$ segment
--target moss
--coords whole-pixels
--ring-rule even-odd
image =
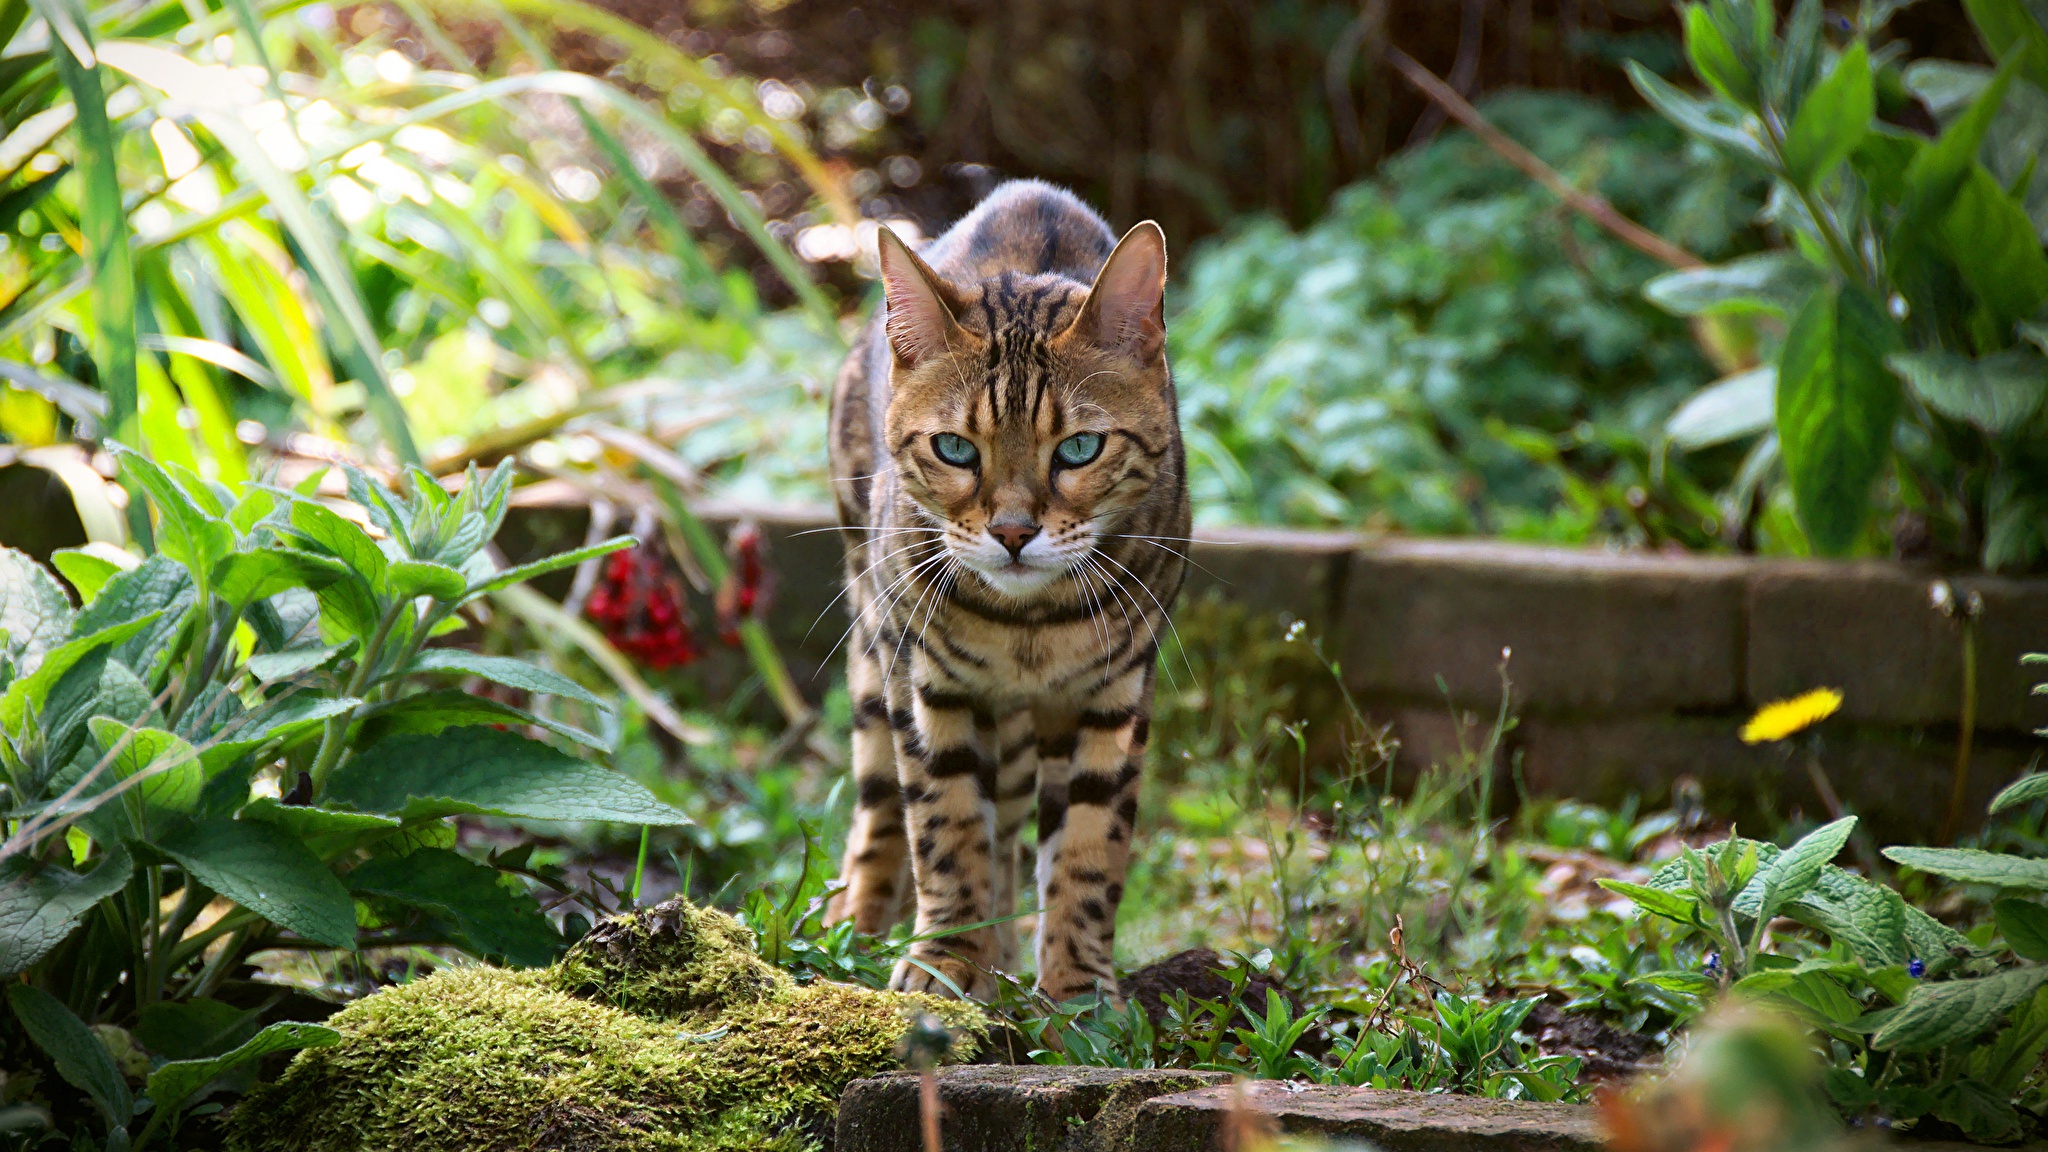
[[[450,1152],[519,1149],[792,1152],[815,1146],[828,1127],[845,1082],[899,1066],[894,1052],[911,1011],[932,1011],[963,1034],[960,1056],[970,1059],[985,1037],[987,1019],[973,1006],[833,984],[801,987],[753,954],[751,934],[729,916],[673,902],[599,927],[553,968],[522,972],[491,968],[455,969],[368,997],[330,1018],[343,1041],[299,1054],[281,1078],[250,1096],[231,1119],[229,1147],[237,1152],[352,1152],[365,1148]]]

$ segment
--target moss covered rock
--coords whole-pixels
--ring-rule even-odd
[[[282,1077],[248,1097],[230,1121],[234,1152],[355,1152],[360,1149],[479,1152],[519,1149],[695,1151],[811,1148],[827,1130],[844,1084],[898,1066],[895,1050],[913,1013],[934,1013],[963,1036],[956,1056],[970,1059],[984,1041],[988,1020],[972,1005],[833,984],[801,986],[754,955],[752,934],[728,915],[676,901],[601,924],[552,968],[524,971],[484,968],[454,969],[364,998],[327,1021],[344,1034],[340,1044],[299,1053]]]

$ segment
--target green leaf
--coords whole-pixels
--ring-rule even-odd
[[[24,647],[23,672],[30,671],[49,649],[62,642],[68,633],[73,615],[70,603],[63,589],[49,572],[27,555],[11,548],[0,547],[0,628],[7,640]]]
[[[290,516],[293,528],[301,535],[340,560],[361,577],[370,590],[384,587],[389,562],[375,541],[361,527],[321,504],[306,499],[293,503]]]
[[[1748,127],[1748,121],[1739,110],[1718,102],[1700,100],[1673,86],[1632,59],[1624,62],[1631,81],[1648,103],[1667,119],[1694,136],[1759,162],[1768,162],[1770,154]]]
[[[209,888],[273,922],[311,940],[344,949],[354,944],[356,927],[353,904],[343,886],[303,842],[283,828],[265,823],[215,819],[195,822],[162,835],[156,846]]]
[[[1907,171],[1904,206],[1899,235],[1908,242],[1916,239],[1916,234],[1935,225],[1945,217],[1978,164],[1977,159],[1987,133],[2004,100],[2018,60],[2007,59],[1968,110],[1947,127],[1933,144],[1918,149]]]
[[[1678,316],[1766,313],[1789,316],[1822,284],[1818,271],[1794,251],[1776,250],[1745,256],[1715,266],[1679,270],[1656,276],[1644,285],[1643,296],[1660,308]]]
[[[233,553],[216,565],[212,577],[213,590],[237,610],[293,587],[323,588],[346,575],[348,570],[340,561],[308,552],[279,547]]]
[[[377,814],[339,810],[301,805],[288,805],[273,797],[264,796],[253,799],[236,813],[236,819],[277,825],[308,841],[323,837],[346,836],[391,830],[402,826],[399,818]]]
[[[399,814],[408,820],[460,814],[479,814],[538,820],[596,820],[663,825],[690,824],[687,816],[660,802],[638,784],[616,773],[570,756],[548,745],[490,728],[465,727],[447,730],[435,736],[398,735],[365,749],[344,763],[329,782],[324,802],[363,811]]]
[[[1707,996],[1714,993],[1718,986],[1712,979],[1698,973],[1674,972],[1655,973],[1629,982],[1646,984],[1662,990],[1697,996]]]
[[[1746,109],[1754,111],[1757,105],[1757,81],[1718,27],[1704,4],[1692,3],[1683,7],[1685,50],[1696,74],[1723,97]]]
[[[419,596],[430,596],[438,600],[452,602],[460,599],[465,595],[466,579],[456,569],[430,561],[402,559],[391,563],[388,573],[388,587],[393,596],[409,600]]]
[[[122,445],[111,445],[120,461],[122,473],[143,488],[158,513],[157,542],[160,552],[196,573],[210,573],[215,564],[235,548],[234,530],[222,520],[210,517],[189,492],[161,468],[146,457]]]
[[[1784,460],[1801,521],[1816,548],[1826,554],[1843,554],[1856,543],[1869,516],[1872,486],[1890,460],[1900,384],[1885,366],[1885,358],[1899,347],[1897,330],[1879,303],[1860,287],[1847,286],[1815,294],[1801,311],[1785,341],[1778,364],[1777,425]]]
[[[132,861],[125,849],[118,846],[108,849],[92,872],[81,874],[53,865],[39,867],[24,854],[0,862],[0,976],[10,977],[28,968],[63,942],[95,903],[122,890],[133,871]]]
[[[7,987],[7,1001],[26,1032],[52,1061],[62,1079],[89,1095],[98,1106],[110,1128],[126,1125],[134,1114],[133,1098],[111,1056],[97,1036],[59,1000],[34,985],[14,983]]]
[[[105,659],[105,651],[137,634],[157,618],[152,615],[69,641],[50,650],[31,676],[15,679],[0,697],[0,725],[18,735],[30,708],[34,706],[55,743],[60,726],[57,703],[72,708],[89,707],[99,681],[99,671],[91,661]],[[61,684],[81,682],[92,692],[84,699],[73,702],[62,701],[57,692]],[[81,677],[69,676],[82,662]],[[81,733],[84,714],[74,717]]]
[[[2028,900],[2007,897],[1994,901],[1994,913],[2000,933],[2014,952],[2024,958],[2037,961],[2048,960],[2048,909]]]
[[[1781,991],[1793,985],[1797,977],[1791,970],[1769,970],[1754,972],[1735,982],[1731,987],[1732,991],[1745,995],[1760,996]]]
[[[1989,812],[1995,815],[2014,807],[2048,796],[2048,772],[2036,772],[2022,777],[1998,793],[1989,806]]]
[[[1776,367],[1767,365],[1718,380],[1697,392],[1667,420],[1664,431],[1674,445],[1689,452],[1769,431],[1775,417]]]
[[[1841,851],[1857,823],[1857,817],[1847,816],[1813,831],[1786,850],[1762,873],[1763,889],[1758,918],[1766,921],[1777,915],[1784,905],[1805,895],[1818,884],[1823,868]]]
[[[527,581],[550,572],[570,567],[638,544],[637,537],[621,536],[597,544],[561,553],[502,571],[468,589],[464,598],[480,595]]]
[[[2048,361],[2028,349],[2014,349],[1976,360],[1941,351],[1899,353],[1887,358],[1887,363],[1933,410],[1996,435],[2012,435],[2035,417],[2048,397]]]
[[[1880,1050],[1924,1051],[1972,1038],[1998,1023],[2008,1010],[2032,996],[2048,977],[2048,967],[2028,967],[2003,971],[1987,977],[1923,984],[1872,1037],[1871,1046]]]
[[[137,566],[139,560],[111,544],[90,543],[78,548],[58,549],[52,553],[51,563],[79,594],[82,604],[89,605],[112,576]]]
[[[1603,879],[1597,882],[1603,888],[1629,898],[1644,910],[1689,925],[1694,924],[1697,914],[1697,901],[1689,895],[1666,891],[1625,881]]]
[[[106,717],[94,717],[87,724],[103,755],[112,754],[109,768],[117,781],[147,773],[147,778],[136,787],[147,806],[169,811],[190,812],[196,805],[207,776],[195,750],[187,742],[170,732],[144,727],[131,730],[126,725]],[[118,745],[120,752],[111,753]]]
[[[195,586],[185,566],[165,555],[155,555],[127,571],[112,576],[92,602],[79,612],[73,623],[72,636],[81,638],[152,615],[156,618],[148,627],[121,642],[112,655],[146,683],[157,684],[163,663],[195,603]]]
[[[1883,854],[1896,863],[1965,883],[1985,884],[2001,887],[2048,891],[2048,861],[1970,849],[1949,849],[1903,846],[1884,848]]]
[[[276,1052],[327,1046],[340,1042],[341,1033],[323,1025],[295,1022],[274,1023],[231,1052],[215,1057],[169,1062],[155,1069],[147,1079],[147,1092],[156,1109],[173,1111],[208,1083],[226,1073]]]
[[[168,1060],[186,1060],[218,1055],[240,1045],[260,1028],[261,1010],[244,1010],[220,1001],[202,998],[188,1001],[160,1001],[143,1008],[132,1031],[136,1039],[152,1053]]]
[[[382,897],[425,910],[454,924],[466,949],[485,959],[500,958],[517,967],[535,967],[553,963],[564,943],[530,894],[511,892],[501,884],[498,871],[443,849],[420,849],[401,856],[379,857],[359,866],[346,877],[350,889],[359,894]]]
[[[306,673],[323,667],[345,652],[353,648],[353,643],[340,644],[289,649],[281,652],[252,655],[244,666],[255,679],[266,682],[288,681]]]
[[[1964,0],[1964,7],[1991,57],[1998,60],[2015,59],[2020,72],[2039,89],[2048,90],[2048,34],[2025,0]]]
[[[2022,203],[2006,193],[1995,177],[1980,164],[1972,164],[1940,223],[1941,249],[1960,272],[1987,313],[1997,347],[2011,339],[2015,323],[2032,318],[2042,301],[2048,298],[2048,260]]]
[[[535,693],[559,696],[577,700],[609,712],[608,704],[566,676],[514,658],[489,656],[454,648],[429,648],[420,652],[403,674],[451,673],[478,677],[491,682]]]
[[[326,698],[308,693],[299,693],[265,705],[238,717],[199,747],[201,759],[210,775],[271,740],[281,739],[289,743],[312,733],[329,717],[353,711],[362,701],[347,697]]]
[[[365,717],[359,741],[370,744],[398,734],[432,734],[454,726],[488,724],[534,725],[599,751],[610,751],[610,745],[596,735],[496,700],[455,689],[440,689],[399,698]]]
[[[1869,130],[1875,116],[1875,91],[1866,47],[1860,40],[1842,53],[1831,72],[1806,95],[1784,139],[1783,158],[1787,178],[1798,188],[1808,189],[1852,154]]]
[[[1853,1024],[1862,1014],[1862,1007],[1832,974],[1821,972],[1806,971],[1793,973],[1792,984],[1783,992],[1787,998],[1811,1010],[1824,1020],[1840,1025]]]
[[[1780,913],[1826,933],[1837,943],[1846,946],[1859,961],[1868,965],[1902,964],[1911,958],[1906,939],[1906,907],[1902,897],[1896,892],[1836,868],[1824,869],[1815,889],[1787,903]]]

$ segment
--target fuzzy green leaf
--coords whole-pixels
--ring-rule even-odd
[[[2022,202],[2009,195],[1983,164],[1972,164],[1938,227],[1943,251],[1960,272],[1984,310],[1997,345],[2010,339],[2016,322],[2032,319],[2043,300],[2048,298],[2048,260]]]
[[[1745,124],[1740,111],[1720,102],[1699,99],[1670,84],[1632,59],[1624,63],[1632,83],[1649,104],[1668,120],[1694,136],[1760,162],[1768,161],[1769,153]]]
[[[132,861],[126,850],[117,846],[109,849],[90,873],[81,874],[54,865],[38,867],[23,854],[0,862],[0,976],[10,977],[28,968],[61,943],[96,902],[123,889],[132,873]]]
[[[384,588],[388,561],[376,542],[361,527],[322,504],[308,500],[300,500],[293,503],[290,514],[292,526],[296,532],[345,564],[362,578],[371,590]]]
[[[1866,46],[1859,40],[1840,55],[1832,71],[1806,95],[1784,139],[1783,158],[1787,178],[1798,188],[1807,189],[1850,156],[1868,132],[1875,117],[1875,90]]]
[[[309,939],[341,948],[353,946],[356,928],[353,904],[342,885],[306,845],[284,828],[264,823],[217,819],[195,822],[160,836],[157,846],[207,887],[266,918]]]
[[[1994,815],[2004,811],[2048,796],[2048,772],[2038,772],[2024,776],[2005,788],[1994,798],[1989,807],[1989,812]]]
[[[69,632],[73,613],[70,603],[63,589],[49,572],[27,555],[11,548],[0,548],[0,628],[7,640],[24,647],[24,672],[34,666],[49,649],[62,642]]]
[[[2000,933],[2014,952],[2024,958],[2037,961],[2048,960],[2048,909],[2032,901],[2007,897],[1994,902],[1994,914]]]
[[[391,594],[401,599],[410,599],[420,596],[430,596],[438,600],[453,602],[464,595],[466,582],[461,572],[442,564],[420,560],[402,559],[391,563],[387,574],[388,588]]]
[[[1778,365],[1777,424],[1783,456],[1801,521],[1817,549],[1826,554],[1843,554],[1856,543],[1869,516],[1873,484],[1889,462],[1901,388],[1884,361],[1899,345],[1898,331],[1879,303],[1860,287],[1846,286],[1816,294],[1801,311],[1785,341]]]
[[[1872,1037],[1872,1047],[1882,1050],[1924,1051],[1971,1038],[1996,1025],[2010,1009],[2032,996],[2048,978],[2048,967],[2028,967],[2003,971],[1987,977],[1926,984],[1919,988]]]
[[[50,1058],[62,1079],[84,1092],[98,1105],[109,1127],[126,1125],[133,1116],[133,1096],[106,1048],[96,1035],[59,1000],[34,985],[15,983],[7,987],[7,1002],[29,1036]]]
[[[1683,6],[1684,48],[1696,74],[1723,97],[1744,108],[1754,110],[1757,102],[1757,81],[1713,19],[1706,5],[1695,3]]]
[[[1661,890],[1656,888],[1624,881],[1601,879],[1598,886],[1629,898],[1646,911],[1689,925],[1693,924],[1697,915],[1697,901],[1689,895]]]
[[[185,567],[167,556],[157,555],[144,560],[140,565],[112,576],[92,602],[79,612],[73,623],[72,636],[79,639],[154,614],[155,620],[146,628],[121,641],[111,655],[147,683],[162,685],[158,678],[171,647],[183,629],[196,600],[194,584]]]
[[[147,1079],[147,1092],[156,1109],[173,1110],[211,1081],[228,1072],[274,1053],[330,1045],[340,1042],[341,1033],[322,1025],[296,1022],[274,1023],[231,1052],[215,1057],[169,1062],[155,1069]]]
[[[609,711],[609,705],[592,693],[566,676],[514,658],[489,656],[454,648],[429,648],[420,652],[405,670],[405,674],[451,673],[478,677],[491,682],[535,693],[559,696],[576,700]]]
[[[215,592],[237,609],[294,587],[323,588],[346,575],[348,569],[339,561],[309,552],[279,547],[235,553],[223,559],[214,569],[211,582]]]
[[[360,737],[361,743],[370,744],[389,736],[409,733],[430,734],[462,725],[533,725],[600,751],[611,751],[609,743],[581,729],[546,718],[486,696],[475,695],[453,688],[435,690],[403,697],[366,716]]]
[[[1971,849],[1952,849],[1900,846],[1883,849],[1883,854],[1896,863],[1962,882],[2044,891],[2048,891],[2048,861]]]
[[[1807,894],[1818,883],[1823,868],[1840,852],[1856,825],[1857,818],[1848,815],[1808,834],[1778,856],[1762,875],[1764,888],[1758,913],[1759,919],[1768,920],[1775,916],[1786,904]]]
[[[227,726],[198,747],[209,775],[249,752],[274,739],[292,740],[310,734],[327,718],[352,711],[362,701],[347,697],[327,698],[302,692],[271,703],[237,717]]]
[[[661,825],[689,824],[689,819],[625,777],[532,740],[486,727],[451,728],[433,736],[397,735],[361,751],[337,770],[328,787],[325,802],[362,811],[398,814],[409,820],[460,814],[483,814],[534,820],[598,820]]]
[[[575,566],[589,560],[637,545],[637,538],[630,536],[620,536],[597,544],[564,552],[529,563],[504,570],[470,587],[465,594],[465,598],[484,594],[527,581],[556,570]]]
[[[530,894],[511,892],[501,884],[498,871],[444,849],[419,849],[402,856],[380,857],[361,865],[347,876],[348,886],[356,893],[383,897],[427,911],[454,924],[466,948],[482,958],[500,958],[517,967],[537,967],[553,962],[564,943]]]
[[[2012,435],[2033,419],[2048,399],[2048,360],[2027,349],[2014,349],[1976,360],[1943,351],[1901,353],[1889,357],[1887,363],[1931,407],[1944,416],[1971,424],[1995,435]]]
[[[133,729],[108,717],[94,717],[87,724],[103,755],[111,755],[109,769],[118,781],[145,774],[143,782],[135,786],[147,806],[173,812],[191,812],[198,801],[207,775],[192,745],[171,732],[145,727]]]
[[[1748,255],[1711,267],[1683,269],[1659,275],[1644,284],[1643,296],[1661,309],[1679,316],[1734,314],[1760,312],[1790,317],[1821,283],[1819,272],[1796,252],[1780,250]]]

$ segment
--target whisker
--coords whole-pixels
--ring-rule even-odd
[[[1186,665],[1192,679],[1198,679],[1195,673],[1185,647],[1169,614],[1154,592],[1134,573],[1106,552],[1097,550],[1094,554],[1123,570],[1153,601],[1173,637]]]
[[[915,542],[884,554],[851,579],[843,584],[841,589],[821,611],[798,644],[805,642],[825,616],[838,603],[857,585],[860,580],[891,558],[921,546],[923,542]]]

